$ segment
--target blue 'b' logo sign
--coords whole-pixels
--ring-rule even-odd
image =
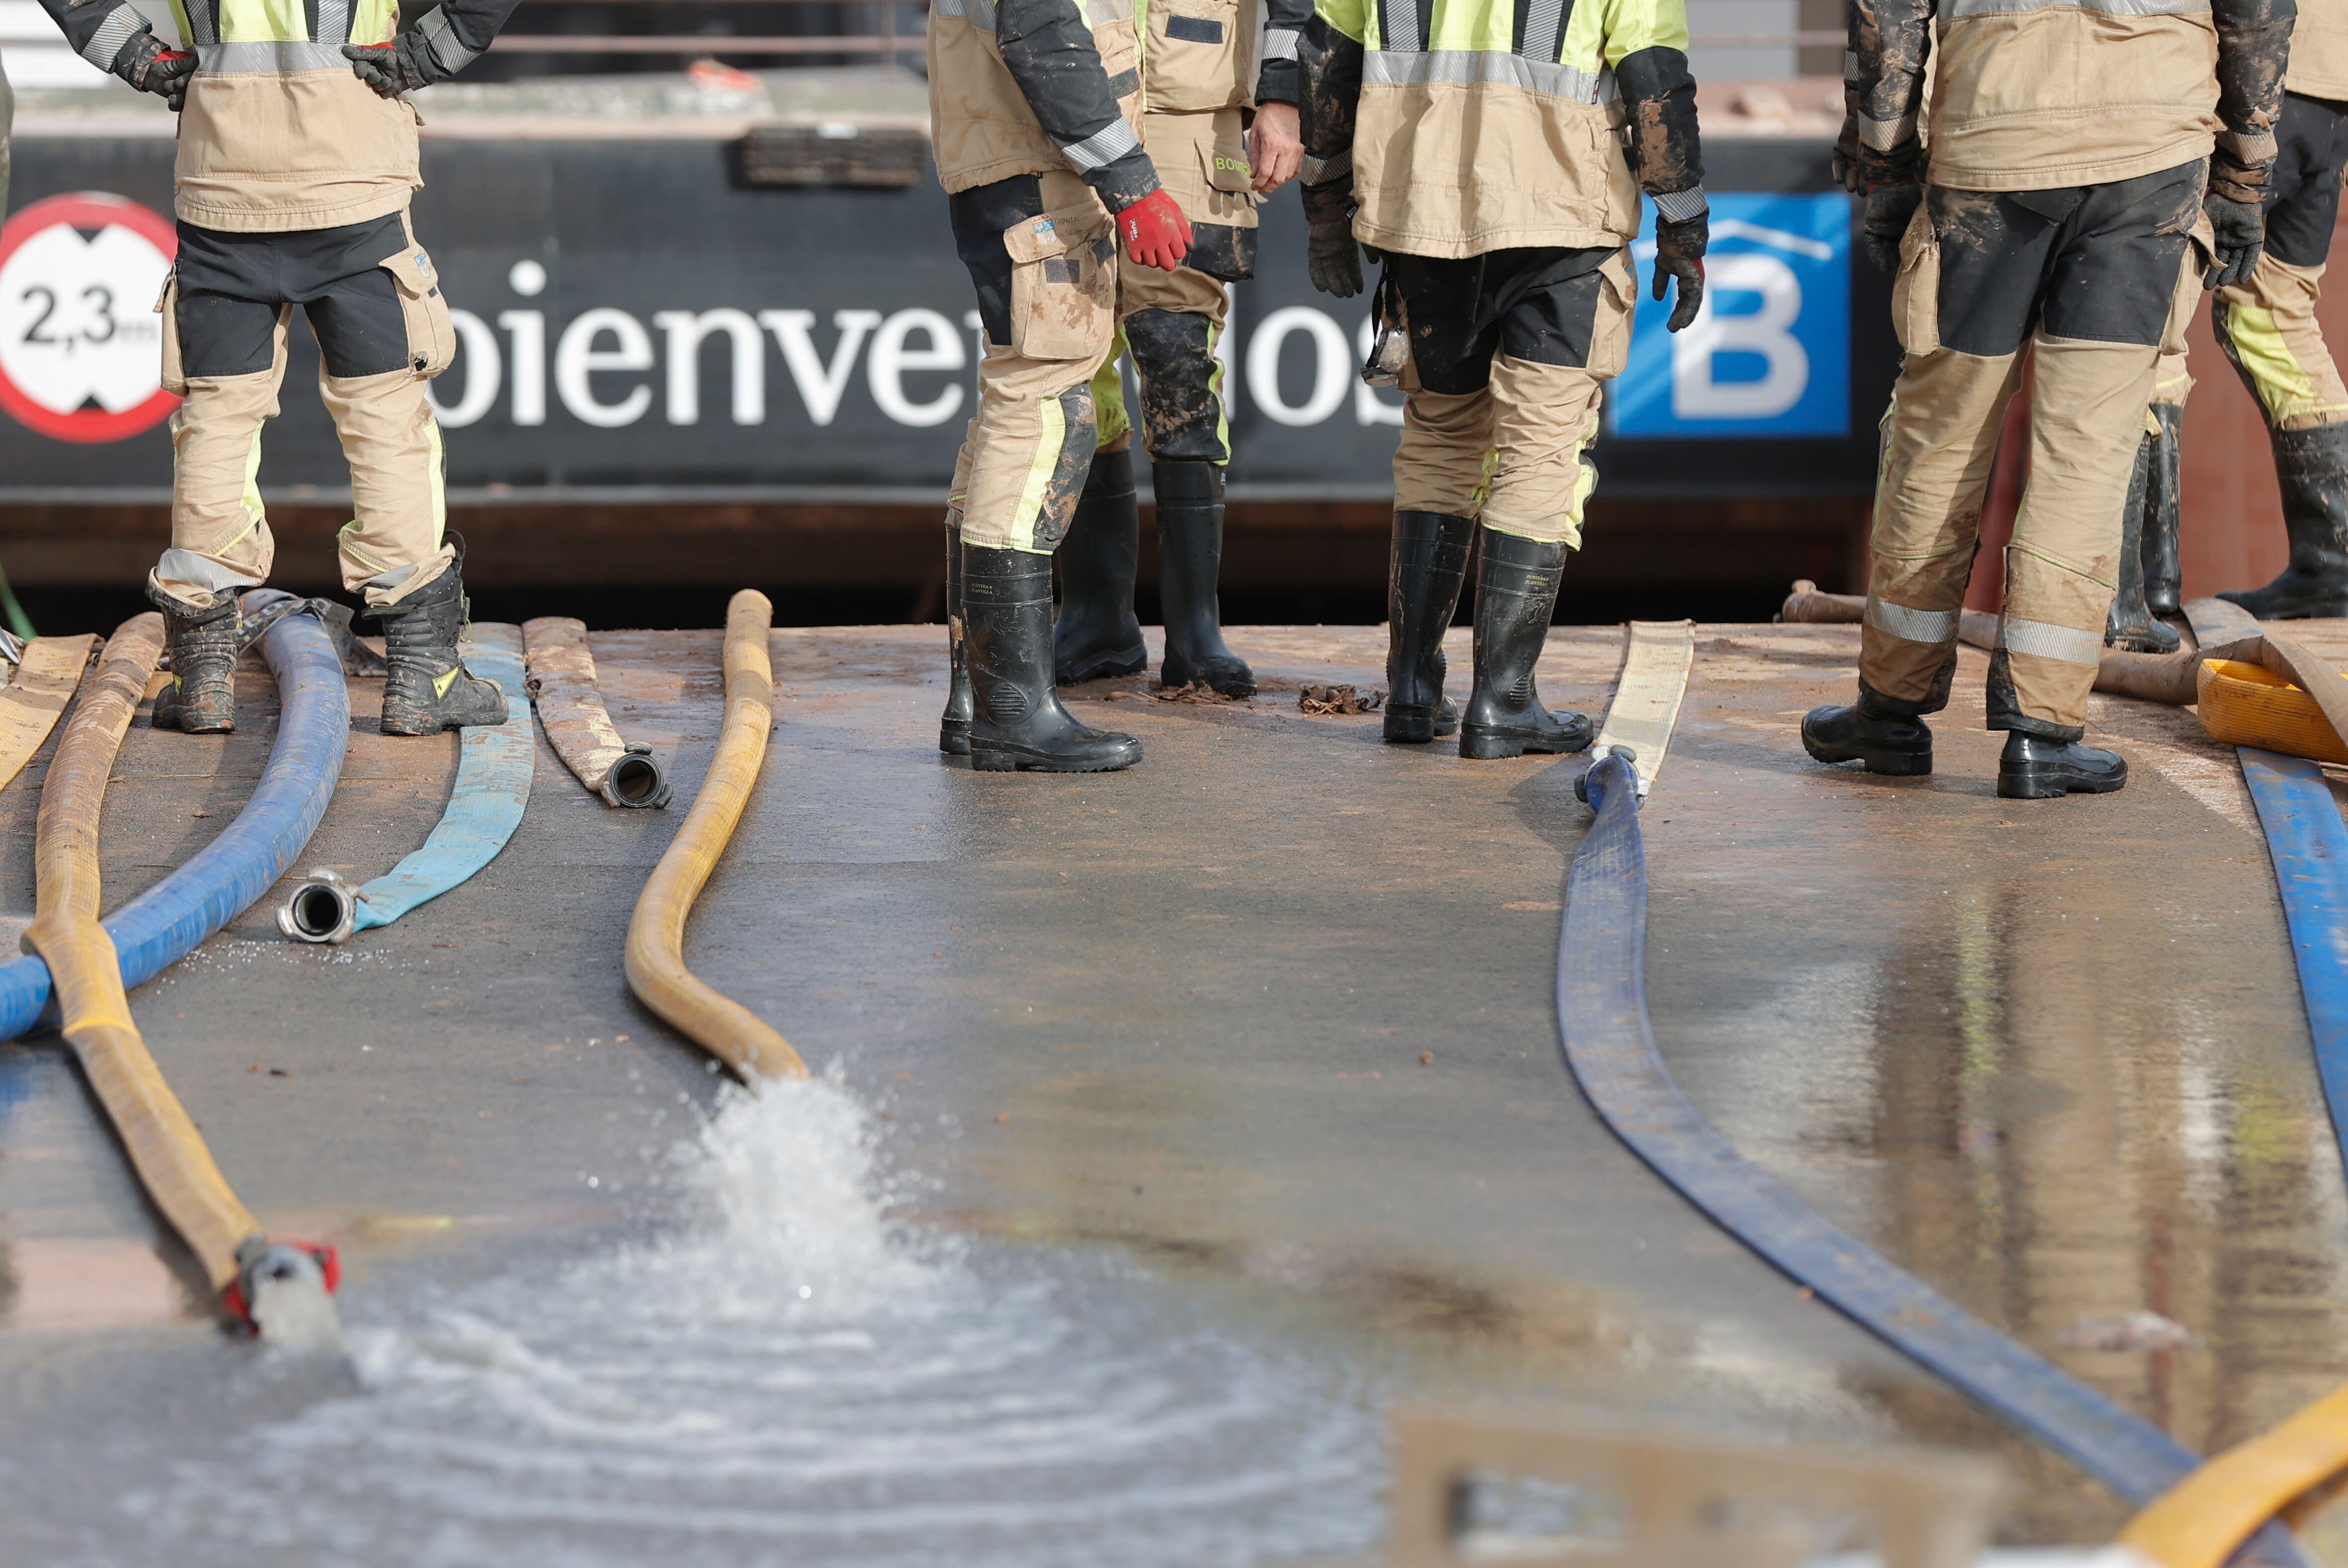
[[[1835,193],[1789,195],[1727,193],[1712,197],[1706,294],[1695,322],[1678,335],[1665,329],[1675,294],[1660,303],[1649,298],[1655,259],[1652,204],[1633,252],[1642,284],[1626,369],[1608,392],[1612,433],[1623,438],[1812,436],[1845,438],[1849,431],[1849,198]]]

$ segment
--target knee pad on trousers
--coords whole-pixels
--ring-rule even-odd
[[[1220,393],[1220,364],[1213,355],[1213,323],[1206,316],[1157,309],[1138,311],[1126,320],[1123,330],[1134,358],[1141,392],[1144,446],[1154,458],[1171,460],[1194,459],[1220,462],[1228,460],[1229,451],[1223,437],[1224,411]]]

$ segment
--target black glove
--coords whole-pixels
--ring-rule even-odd
[[[1362,292],[1363,279],[1359,250],[1350,230],[1355,205],[1352,199],[1349,181],[1338,181],[1321,185],[1302,187],[1302,199],[1308,226],[1308,277],[1313,289],[1339,299],[1349,298]]]
[[[400,98],[407,92],[447,78],[432,61],[429,48],[412,29],[386,45],[365,46],[345,46],[341,52],[353,62],[354,73],[377,94],[387,99]]]
[[[1925,195],[1923,184],[1910,179],[1871,185],[1866,191],[1862,235],[1871,263],[1886,274],[1896,274],[1900,266],[1901,241]]]
[[[169,50],[149,29],[140,29],[119,49],[112,67],[113,72],[137,89],[160,95],[174,112],[182,110],[188,81],[195,67],[195,57],[191,52]]]
[[[1708,213],[1682,222],[1658,220],[1656,232],[1656,261],[1651,293],[1657,302],[1664,298],[1668,280],[1677,280],[1677,299],[1666,325],[1669,332],[1677,333],[1694,322],[1703,301],[1705,281],[1702,260],[1708,244]]]
[[[2213,193],[2205,200],[2205,211],[2214,232],[2215,263],[2203,276],[2205,290],[2247,283],[2262,251],[2265,217],[2262,203],[2234,201]]]
[[[1830,157],[1830,178],[1835,184],[1854,195],[1863,195],[1865,180],[1859,150],[1860,144],[1856,115],[1847,110],[1846,117]]]

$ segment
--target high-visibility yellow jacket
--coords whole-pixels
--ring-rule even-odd
[[[1380,248],[1428,256],[1462,257],[1515,246],[1592,247],[1624,243],[1638,232],[1643,185],[1665,218],[1683,222],[1706,211],[1684,0],[1321,0],[1300,45],[1300,97],[1311,185],[1341,178],[1349,153],[1358,239]]]
[[[201,228],[256,233],[318,229],[360,222],[402,210],[420,185],[416,111],[404,100],[382,98],[356,76],[342,46],[389,44],[399,18],[394,0],[171,0],[180,34],[198,57],[180,126],[175,186],[178,217]],[[149,26],[126,0],[43,0],[74,46],[96,66],[108,70]],[[438,63],[451,74],[488,46],[516,0],[446,0],[415,25]]]

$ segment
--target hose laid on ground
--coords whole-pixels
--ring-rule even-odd
[[[214,1293],[250,1325],[267,1325],[281,1340],[289,1326],[313,1343],[340,1339],[328,1293],[332,1256],[304,1249],[273,1246],[230,1187],[188,1114],[169,1087],[131,1016],[115,947],[99,921],[98,825],[104,797],[118,749],[163,651],[163,617],[150,612],[128,620],[109,640],[68,721],[44,783],[36,834],[36,913],[23,939],[48,965],[61,1003],[62,1028],[151,1200],[194,1254]],[[315,1298],[291,1309],[291,1293]]]
[[[332,870],[314,869],[289,895],[278,913],[279,930],[287,937],[314,944],[344,943],[357,932],[380,927],[468,881],[499,854],[523,820],[534,773],[535,749],[529,701],[524,697],[521,635],[511,624],[477,624],[466,648],[466,665],[473,674],[499,685],[506,696],[508,717],[502,725],[464,727],[459,732],[459,765],[448,803],[425,843],[387,873],[355,888]]]
[[[740,818],[758,777],[773,723],[773,682],[767,645],[773,610],[766,595],[744,589],[729,603],[723,655],[726,710],[713,761],[689,811],[643,890],[633,914],[623,952],[628,985],[648,1008],[722,1060],[747,1082],[807,1076],[804,1061],[780,1036],[747,1009],[707,985],[685,966],[682,951],[685,923]]]
[[[328,630],[309,614],[294,614],[273,624],[260,645],[280,687],[281,707],[272,753],[251,798],[230,826],[180,867],[103,922],[117,951],[124,987],[135,987],[180,958],[266,892],[310,837],[331,799],[341,769],[349,726],[348,698],[339,657]],[[51,999],[52,981],[46,964],[28,954],[0,965],[0,1039],[15,1037],[36,1026]],[[248,616],[284,595],[263,589],[244,596]]]
[[[1601,1118],[1650,1167],[1736,1239],[1860,1325],[2012,1423],[2071,1459],[2130,1502],[2147,1503],[2194,1471],[2200,1458],[2162,1430],[1995,1332],[1818,1216],[1774,1179],[1742,1157],[1700,1114],[1674,1083],[1654,1043],[1645,995],[1646,874],[1636,775],[1627,759],[1611,753],[1595,760],[1578,787],[1597,812],[1573,858],[1558,952],[1556,990],[1560,1046],[1568,1067]],[[2309,1561],[2286,1529],[2271,1522],[2260,1526],[2238,1563],[2305,1566]],[[1634,660],[1625,664],[1622,685],[1655,679]]]
[[[671,787],[648,745],[625,743],[613,727],[597,686],[597,675],[583,621],[564,617],[541,617],[524,623],[529,691],[551,745],[568,768],[588,789],[616,808],[664,808],[671,797]]]
[[[52,732],[65,707],[82,680],[98,637],[86,634],[62,637],[37,638],[25,645],[12,679],[0,691],[0,788],[13,779]]]

